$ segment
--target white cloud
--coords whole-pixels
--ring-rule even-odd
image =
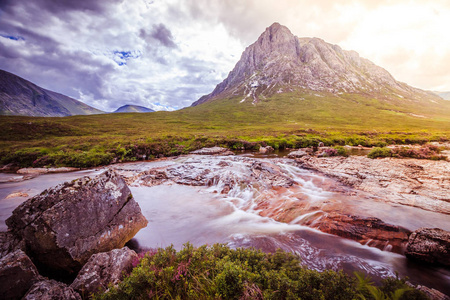
[[[450,26],[450,4],[445,1],[370,0],[366,1],[298,0],[265,0],[229,1],[209,0],[101,1],[65,1],[61,4],[51,0],[36,0],[32,3],[24,0],[17,0],[0,7],[0,35],[24,38],[16,40],[0,36],[0,67],[46,88],[66,94],[106,111],[111,111],[125,104],[135,104],[157,109],[177,109],[187,106],[204,94],[211,92],[217,83],[222,81],[238,60],[245,47],[254,42],[263,31],[275,21],[285,25],[297,36],[316,36],[349,50],[354,50],[390,71],[399,80],[423,89],[450,90],[450,40],[446,31]]]

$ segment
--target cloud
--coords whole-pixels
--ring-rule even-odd
[[[173,42],[173,37],[171,32],[164,24],[160,23],[161,24],[154,24],[152,27],[152,31],[148,32],[144,29],[140,29],[140,37],[146,40],[151,42],[155,40],[159,42],[166,47],[171,48],[175,48],[177,47],[174,41]]]
[[[102,110],[111,111],[125,104],[135,104],[158,109],[178,109],[189,105],[203,95],[211,92],[231,71],[246,46],[254,42],[263,31],[275,21],[285,25],[297,36],[316,36],[349,50],[354,50],[390,71],[398,79],[421,88],[450,90],[448,84],[450,43],[445,29],[450,27],[450,5],[444,0],[429,1],[377,0],[360,1],[308,0],[278,0],[217,1],[203,0],[136,0],[132,1],[110,0],[101,1],[3,0],[0,4],[0,67],[44,87],[81,100]]]

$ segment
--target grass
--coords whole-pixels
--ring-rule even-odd
[[[320,140],[327,146],[350,145],[377,146],[382,147],[388,144],[422,144],[432,141],[448,141],[450,137],[450,102],[426,103],[403,100],[387,101],[372,99],[362,95],[317,95],[298,92],[278,94],[255,105],[248,102],[240,103],[241,97],[215,101],[173,112],[113,114],[52,118],[0,116],[0,164],[14,163],[20,166],[64,166],[91,167],[120,160],[125,161],[162,156],[179,155],[206,146],[222,145],[231,148],[257,149],[261,145],[269,145],[275,148],[295,148],[317,145]]]
[[[195,248],[188,243],[178,252],[171,247],[150,251],[135,261],[133,271],[120,283],[116,287],[110,286],[107,292],[101,292],[95,295],[93,299],[240,299],[373,299],[428,299],[423,293],[408,286],[405,281],[397,278],[390,278],[383,280],[380,286],[375,286],[365,274],[358,274],[354,277],[341,272],[328,271],[320,272],[301,267],[301,262],[296,255],[279,250],[275,253],[266,253],[253,249],[231,249],[225,245],[219,244]]]

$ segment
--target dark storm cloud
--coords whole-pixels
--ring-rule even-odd
[[[122,2],[124,0],[102,0],[100,1],[90,0],[27,0],[0,0],[0,9],[5,11],[9,11],[16,6],[22,5],[33,5],[41,11],[48,11],[52,13],[65,13],[69,11],[89,11],[98,13],[102,12],[112,5]]]
[[[164,24],[160,23],[161,24],[155,24],[153,25],[151,30],[149,31],[142,29],[140,31],[140,37],[147,41],[152,42],[150,41],[155,40],[157,41],[166,47],[171,48],[175,48],[177,47],[174,41],[173,42],[173,37],[171,32]]]

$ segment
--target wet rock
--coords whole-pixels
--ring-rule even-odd
[[[410,231],[401,227],[385,223],[380,219],[373,217],[363,217],[351,215],[343,215],[334,213],[330,213],[321,217],[321,218],[308,225],[324,232],[340,236],[346,238],[351,239],[370,246],[379,248],[383,250],[390,250],[397,253],[403,253]]]
[[[25,245],[24,241],[14,235],[10,232],[0,232],[0,257],[3,257],[14,251],[19,250],[23,250],[25,249]]]
[[[450,297],[447,296],[441,292],[435,289],[430,288],[425,286],[419,285],[415,287],[415,288],[421,291],[427,295],[430,300],[450,300]]]
[[[32,285],[37,281],[41,280],[41,276],[39,274],[37,269],[28,256],[21,250],[17,250],[5,256],[0,259],[0,299],[21,299]]]
[[[30,196],[26,193],[22,192],[14,192],[16,193],[12,193],[8,195],[7,195],[5,199],[8,199],[18,197],[28,197]]]
[[[145,171],[141,173],[138,175],[139,183],[144,186],[148,186],[150,187],[162,184],[162,183],[168,179],[168,177],[165,171],[166,170],[152,169],[151,170]],[[127,183],[132,183],[138,178],[134,178],[128,179],[127,177]]]
[[[14,172],[21,168],[14,163],[10,163],[6,165],[5,165],[0,168],[0,171],[5,172]]]
[[[300,167],[316,171],[328,176],[333,177],[346,185],[371,194],[383,201],[416,207],[440,213],[450,214],[450,163],[446,161],[439,161],[412,159],[403,159],[387,158],[374,160],[363,156],[337,157],[328,157],[318,158],[310,156],[295,159]]]
[[[289,158],[299,158],[310,155],[304,150],[298,150],[290,152],[287,156]]]
[[[131,250],[127,247],[102,253],[94,254],[83,267],[74,281],[71,286],[75,290],[81,294],[87,296],[100,290],[105,291],[110,283],[115,284],[119,283],[123,278],[124,273],[130,273],[133,267],[132,265],[134,261],[137,261],[138,257],[135,251]]]
[[[25,241],[27,252],[37,265],[51,272],[63,271],[69,274],[78,272],[92,254],[122,247],[142,228],[146,226],[147,222],[124,180],[113,171],[107,171],[93,178],[85,177],[62,184],[47,190],[23,203],[13,211],[12,216],[5,221],[11,232]]]
[[[37,175],[51,173],[58,173],[71,172],[80,170],[79,168],[67,167],[61,167],[59,168],[24,168],[17,170],[17,174]]]
[[[289,187],[293,185],[295,181],[283,173],[281,169],[275,164],[267,162],[255,161],[251,166],[252,176],[260,182],[258,183],[262,183],[270,187]]]
[[[26,295],[21,299],[26,300],[33,300],[37,299],[44,300],[51,300],[55,299],[68,300],[82,300],[81,296],[70,287],[63,283],[53,280],[44,280],[35,283],[29,290]]]
[[[450,266],[450,232],[437,228],[422,228],[417,230],[410,235],[405,254],[408,258],[430,263]]]
[[[228,149],[227,148],[219,147],[212,147],[208,148],[204,148],[191,152],[191,154],[202,155],[234,155],[234,153]]]
[[[274,151],[274,148],[270,146],[268,146],[264,147],[260,146],[259,151],[259,153],[264,154],[266,154]]]
[[[173,181],[178,184],[194,186],[206,186],[209,179],[209,175],[211,172],[211,170],[207,168],[194,166],[195,165],[183,165],[167,169],[167,173],[169,178]]]

